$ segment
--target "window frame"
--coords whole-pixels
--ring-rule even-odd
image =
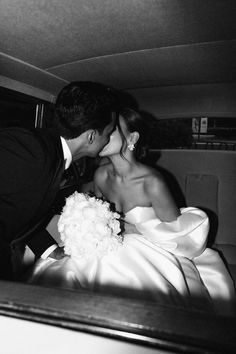
[[[157,304],[152,302],[99,293],[95,293],[84,290],[69,290],[49,288],[16,282],[0,281],[0,315],[51,325],[76,331],[89,333],[147,346],[168,351],[187,353],[222,353],[236,351],[236,318],[217,316],[198,311],[189,310],[177,307]],[[41,128],[43,119],[43,100],[32,98],[36,104],[40,105],[35,125]]]
[[[236,348],[235,332],[236,328],[236,318],[218,316],[200,311],[189,310],[178,307],[162,305],[152,302],[92,292],[85,290],[71,290],[57,289],[6,281],[0,281],[0,315],[27,320],[69,329],[75,331],[88,333],[138,344],[159,349],[176,352],[193,353],[218,353],[233,352]]]

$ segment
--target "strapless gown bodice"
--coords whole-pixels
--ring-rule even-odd
[[[48,286],[75,289],[82,288],[125,296],[148,299],[163,304],[168,304],[199,309],[227,314],[231,315],[234,310],[235,289],[231,278],[225,266],[218,253],[212,249],[206,248],[207,236],[209,228],[209,221],[206,215],[202,210],[195,208],[187,208],[181,209],[181,215],[173,222],[163,222],[158,219],[152,207],[141,207],[137,206],[126,213],[125,221],[134,225],[139,232],[124,235],[123,245],[115,251],[100,258],[94,258],[74,259],[68,256],[58,261],[49,258],[45,260],[41,259],[36,263],[28,282]]]
[[[148,221],[151,220],[155,220],[160,223],[161,222],[157,217],[153,208],[151,207],[145,207],[137,206],[126,212],[125,217],[125,221],[132,224],[135,224]]]

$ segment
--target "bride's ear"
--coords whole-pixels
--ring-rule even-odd
[[[135,131],[136,132],[132,132],[130,135],[130,142],[134,144],[134,145],[138,142],[139,138],[139,133]]]

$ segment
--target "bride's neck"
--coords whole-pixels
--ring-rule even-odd
[[[133,159],[127,159],[123,158],[119,155],[116,155],[109,158],[112,164],[112,174],[116,177],[121,179],[125,179],[130,176],[133,170],[135,164],[135,160]]]

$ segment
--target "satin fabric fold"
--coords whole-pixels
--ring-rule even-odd
[[[138,220],[135,224],[138,231],[145,237],[155,244],[177,255],[187,257],[191,259],[201,254],[205,250],[209,228],[209,221],[205,213],[201,209],[189,207],[180,209],[181,214],[175,221],[169,222],[162,222],[154,215],[154,219],[144,220],[140,214]],[[129,212],[127,216],[129,221],[133,222],[132,213],[134,212],[138,214],[142,211],[137,207]]]
[[[196,208],[187,208],[181,209],[181,214],[176,221],[169,222],[161,222],[156,216],[152,207],[136,207],[126,213],[126,221],[135,225],[140,234],[125,234],[123,245],[118,250],[100,258],[75,259],[68,256],[58,261],[51,259],[44,260],[40,259],[36,264],[28,281],[32,283],[47,286],[74,289],[83,288],[101,292],[151,300],[163,304],[173,305],[218,313],[226,315],[232,315],[234,310],[235,292],[232,280],[222,260],[216,251],[206,248],[207,236],[209,228],[209,220],[204,212]]]

